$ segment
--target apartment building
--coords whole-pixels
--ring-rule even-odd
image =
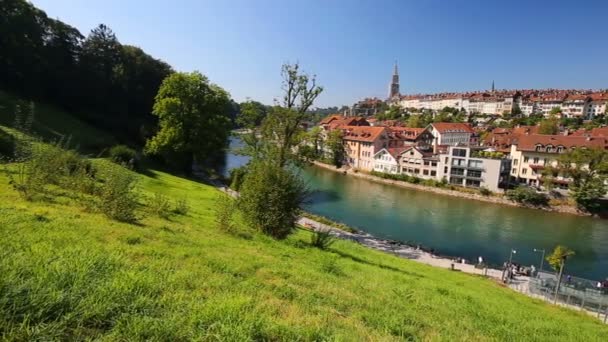
[[[378,172],[394,174],[400,174],[400,169],[399,158],[401,153],[407,148],[404,147],[399,147],[395,148],[383,148],[374,155],[374,171]]]
[[[608,138],[577,135],[566,136],[560,135],[542,135],[533,134],[529,135],[523,135],[519,137],[517,145],[512,145],[510,155],[512,162],[511,170],[510,174],[513,180],[519,183],[537,187],[542,187],[542,172],[548,166],[556,166],[559,155],[568,151],[578,148],[595,148],[608,149]],[[559,176],[553,179],[553,183],[557,186],[566,190],[571,179]]]
[[[380,150],[388,147],[389,138],[385,127],[357,126],[343,126],[339,128],[343,131],[343,137],[346,153],[346,163],[351,167],[367,171],[373,170],[375,161],[374,156]]]
[[[438,157],[430,150],[414,146],[410,146],[402,151],[397,159],[400,166],[400,173],[425,179],[436,179],[437,177]]]
[[[470,145],[475,132],[469,124],[463,123],[432,123],[427,128],[434,138],[434,144],[439,145],[448,145],[452,146],[457,145]]]
[[[447,152],[439,155],[438,159],[437,174],[437,178],[441,179],[445,178],[448,183],[459,186],[475,188],[479,188],[483,187],[495,192],[502,192],[508,183],[511,160],[507,158],[499,158],[495,159],[478,156],[481,149],[477,148],[454,146],[449,146]]]

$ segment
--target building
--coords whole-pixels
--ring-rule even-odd
[[[438,157],[431,152],[433,151],[414,146],[405,148],[400,154],[400,157],[398,158],[400,166],[400,173],[425,179],[436,179],[437,177]]]
[[[599,115],[607,114],[608,102],[608,92],[601,93],[593,93],[588,96],[590,100],[586,108],[585,117],[588,119],[592,119]]]
[[[433,136],[431,132],[426,128],[397,127],[388,127],[387,130],[389,138],[389,147],[393,147],[416,146],[426,149],[430,148],[433,142]]]
[[[384,106],[384,101],[377,98],[366,98],[366,99],[359,101],[346,111],[345,115],[350,116],[362,116],[366,117],[373,116],[381,112]]]
[[[496,159],[478,156],[481,149],[477,148],[454,146],[450,146],[446,153],[440,154],[438,159],[437,176],[438,179],[445,179],[450,184],[466,187],[475,188],[486,188],[495,192],[501,192],[507,186],[509,178],[509,171],[511,164],[511,160],[507,158],[496,158]]]
[[[375,161],[374,157],[377,152],[384,148],[388,147],[389,138],[385,127],[357,126],[343,126],[339,128],[343,131],[343,138],[346,154],[346,164],[354,168],[369,171],[373,170]]]
[[[467,146],[471,144],[471,140],[475,132],[469,124],[463,123],[445,123],[432,123],[427,128],[433,136],[435,145],[448,145],[452,146],[457,145],[463,145]]]
[[[319,126],[323,128],[326,131],[330,131],[338,128],[344,126],[370,126],[370,124],[365,118],[361,117],[348,117],[337,114],[328,116],[319,122]]]
[[[520,136],[517,144],[511,146],[510,158],[512,159],[512,165],[510,174],[513,180],[519,183],[537,187],[542,187],[542,172],[548,166],[556,166],[559,155],[577,148],[595,148],[608,149],[608,137],[597,137],[578,135],[572,135],[568,136],[560,135],[548,135],[532,134]],[[570,179],[562,177],[557,177],[552,180],[555,185],[561,188],[567,189]]]
[[[400,98],[400,92],[399,77],[397,63],[395,62],[393,73],[390,85],[389,86],[388,101],[393,102],[398,102]]]
[[[399,162],[399,156],[401,152],[406,148],[402,147],[398,147],[396,148],[383,148],[374,155],[374,171],[378,172],[394,174],[399,174],[401,170]]]
[[[570,118],[585,117],[586,115],[586,109],[587,105],[590,101],[590,96],[583,94],[569,94],[564,100],[561,106],[561,110],[564,117]]]

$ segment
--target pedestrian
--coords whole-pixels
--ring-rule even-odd
[[[571,275],[567,275],[567,283],[570,284],[571,282]]]
[[[599,280],[596,285],[597,288],[600,289],[604,286],[603,285]]]
[[[480,265],[483,264],[483,260],[482,256],[479,256],[478,258],[478,262]]]

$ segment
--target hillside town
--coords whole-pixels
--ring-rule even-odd
[[[568,175],[560,173],[546,174],[545,169],[557,167],[559,156],[574,149],[595,149],[608,150],[608,127],[600,127],[572,129],[559,124],[559,119],[577,118],[582,122],[604,117],[608,103],[608,92],[598,92],[579,90],[495,90],[493,82],[491,90],[485,92],[449,93],[426,95],[400,95],[398,70],[395,64],[386,102],[379,99],[366,99],[357,103],[343,113],[331,115],[320,121],[318,125],[326,138],[333,131],[340,131],[344,146],[344,166],[358,171],[405,175],[470,188],[487,189],[493,192],[502,192],[519,184],[541,189],[567,190],[573,179]],[[423,111],[432,118],[449,113],[445,121],[435,120],[422,127],[408,127],[408,121],[399,120],[399,116],[417,116]],[[547,121],[550,126],[549,132],[541,129],[541,125],[509,125],[510,119],[532,116]],[[378,119],[389,108],[397,108],[397,119],[385,120]],[[467,119],[462,122],[452,120],[455,112]],[[496,122],[507,123],[497,128]],[[332,152],[325,148],[325,154]]]

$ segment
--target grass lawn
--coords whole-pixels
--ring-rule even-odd
[[[35,133],[46,141],[56,141],[70,139],[70,147],[76,147],[81,151],[85,153],[99,153],[102,149],[110,147],[116,144],[115,138],[106,132],[95,127],[56,107],[36,102],[35,107],[34,123],[32,128]],[[20,103],[23,111],[27,112],[28,108],[22,106],[28,102],[11,95],[4,92],[0,91],[0,125],[12,126],[14,122],[15,106]]]
[[[468,275],[427,266],[364,248],[352,242],[338,241],[326,252],[309,246],[310,232],[301,230],[284,241],[277,241],[241,227],[242,234],[227,233],[217,229],[213,216],[214,208],[221,193],[209,186],[153,170],[139,181],[139,188],[143,195],[161,193],[174,201],[187,198],[192,208],[187,215],[172,215],[168,220],[143,214],[139,224],[128,224],[111,221],[101,214],[88,212],[67,196],[55,195],[43,201],[25,202],[9,185],[5,173],[0,176],[0,340],[77,340],[90,339],[113,340],[313,340],[376,341],[409,340],[482,341],[502,340],[606,341],[608,326],[582,313],[552,306],[516,293],[490,281]]]

